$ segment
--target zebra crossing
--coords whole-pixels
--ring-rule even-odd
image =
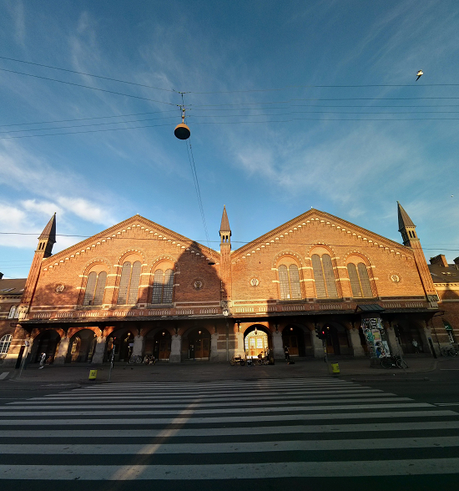
[[[91,481],[103,482],[158,481],[191,482],[278,479],[295,479],[425,475],[451,475],[459,472],[459,414],[453,410],[338,379],[303,379],[299,378],[195,383],[144,382],[134,383],[116,383],[85,387],[9,403],[0,407],[0,487],[2,481]]]

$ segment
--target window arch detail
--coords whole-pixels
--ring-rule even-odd
[[[158,269],[154,272],[153,283],[153,287],[152,298],[151,302],[154,304],[159,304],[172,303],[173,297],[174,271],[170,268],[164,271],[162,269]]]
[[[137,303],[141,269],[141,261],[135,261],[132,265],[130,261],[125,261],[122,267],[119,286],[117,305],[133,304]]]
[[[321,256],[318,254],[313,254],[311,258],[316,290],[317,298],[338,298],[338,293],[336,285],[336,281],[331,258],[329,254],[324,254]]]
[[[7,334],[1,337],[0,340],[0,354],[7,354],[12,341],[12,336],[11,334]]]
[[[278,268],[278,274],[280,290],[280,300],[288,300],[301,299],[301,291],[299,270],[296,264],[285,265],[287,264],[281,264]]]
[[[101,305],[103,302],[107,276],[107,272],[105,271],[97,272],[93,271],[89,273],[83,301],[83,305]]]
[[[347,268],[349,277],[351,284],[352,293],[353,297],[365,297],[370,298],[374,297],[366,265],[362,262],[359,262],[357,265],[353,263],[348,263]]]

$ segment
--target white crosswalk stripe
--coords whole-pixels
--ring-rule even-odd
[[[73,480],[110,481],[151,480],[174,481],[324,477],[335,476],[405,476],[415,474],[451,474],[459,469],[459,414],[452,410],[337,379],[296,379],[197,383],[117,383],[92,386],[0,405],[0,480]],[[394,449],[402,453],[398,459],[391,454]],[[370,454],[377,454],[377,458],[367,459]]]

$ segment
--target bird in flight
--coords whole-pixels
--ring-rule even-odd
[[[420,79],[419,78],[423,75],[423,71],[421,70],[420,69],[417,73],[417,76],[416,81]]]

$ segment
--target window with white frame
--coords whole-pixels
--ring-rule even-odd
[[[137,261],[132,264],[128,261],[123,264],[119,286],[118,299],[117,303],[120,305],[137,303],[138,297],[138,292],[141,270],[141,265],[140,261]]]
[[[291,264],[288,266],[283,264],[278,267],[278,274],[280,289],[280,299],[284,300],[301,299],[301,294],[300,279],[298,266],[295,264]]]
[[[331,258],[328,254],[324,254],[321,256],[315,254],[311,257],[317,297],[318,298],[337,298],[338,294],[336,285],[336,281]]]
[[[12,335],[10,334],[5,334],[0,340],[0,354],[7,354],[12,340]]]

